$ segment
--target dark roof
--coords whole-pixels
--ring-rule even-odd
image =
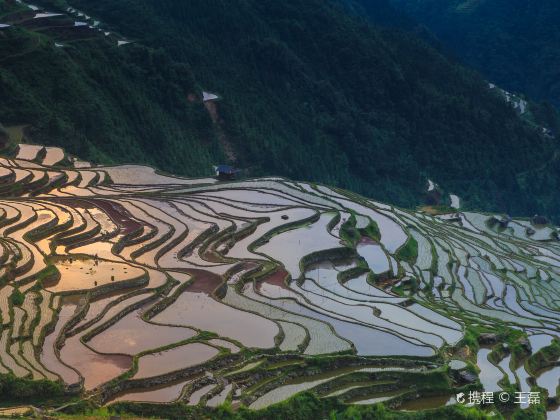
[[[231,166],[227,165],[220,165],[216,167],[217,172],[231,174],[237,172],[237,170]]]

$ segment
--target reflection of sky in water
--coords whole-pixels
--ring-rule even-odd
[[[388,271],[390,267],[388,258],[381,246],[376,244],[367,243],[365,244],[359,244],[357,248],[357,252],[365,259],[369,267],[373,272],[378,274],[383,273]]]
[[[501,388],[498,384],[498,381],[502,378],[503,374],[500,370],[489,361],[487,357],[491,352],[493,350],[486,348],[481,348],[477,355],[477,364],[481,371],[479,374],[480,381],[483,387],[486,392],[495,392],[501,390]]]
[[[92,339],[88,344],[96,350],[107,353],[109,352],[134,355],[147,350],[164,346],[188,339],[196,335],[194,330],[187,328],[154,325],[146,322],[140,318],[139,310],[127,315],[106,330]]]
[[[538,376],[537,380],[537,384],[541,387],[547,389],[550,397],[556,396],[556,392],[557,388],[560,384],[560,366],[556,366],[545,370]]]
[[[263,317],[233,308],[215,300],[205,293],[195,293],[187,291],[181,294],[174,304],[153,318],[154,322],[172,325],[180,325],[191,326],[202,330],[215,332],[224,337],[228,337],[239,341],[249,347],[269,348],[274,346],[274,337],[280,331],[275,323]]]

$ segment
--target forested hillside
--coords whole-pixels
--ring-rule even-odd
[[[211,121],[200,100],[190,102],[187,98],[190,93],[200,93],[188,66],[174,61],[164,52],[138,45],[118,47],[117,38],[77,25],[67,16],[39,19],[33,19],[34,12],[14,2],[0,1],[0,22],[9,22],[11,26],[0,30],[0,121],[5,126],[25,126],[27,135],[36,143],[63,146],[80,157],[110,162],[132,162],[138,160],[159,166],[196,174],[208,173],[209,165],[221,156],[214,135]]]
[[[315,0],[228,0],[193,0],[185,3],[169,0],[42,0],[39,5],[62,11],[74,6],[101,22],[104,29],[119,32],[136,43],[117,48],[103,44],[107,41],[89,40],[60,51],[47,44],[37,52],[2,59],[2,80],[11,103],[3,103],[0,119],[4,124],[29,123],[39,127],[37,134],[49,132],[50,140],[76,151],[76,138],[86,139],[92,146],[80,153],[98,153],[97,160],[127,161],[133,158],[182,174],[199,174],[226,149],[231,160],[252,175],[280,175],[339,185],[376,198],[410,206],[419,204],[428,177],[460,196],[472,207],[522,214],[558,214],[557,175],[547,177],[547,185],[536,195],[534,170],[549,162],[558,147],[555,139],[542,135],[542,129],[520,118],[515,110],[479,76],[406,32],[378,27],[347,10],[367,9],[368,3]],[[219,93],[218,116],[224,135],[217,135],[201,105],[184,100],[190,92],[203,89]],[[373,21],[389,16],[390,26],[401,26],[401,17],[387,7]],[[41,120],[47,114],[64,122],[54,126]],[[33,35],[24,30],[9,35],[28,39]],[[53,90],[58,91],[54,107],[49,98]],[[40,78],[32,69],[43,66]],[[521,183],[517,176],[526,173]]]
[[[533,99],[550,101],[560,106],[560,33],[557,28],[560,17],[560,3],[555,0],[494,0],[490,1],[472,0],[392,0],[394,4],[424,24],[437,35],[442,43],[446,45],[469,64],[482,71],[487,77],[509,89],[524,93]]]
[[[401,11],[391,3],[391,0],[336,0],[349,11],[355,15],[365,17],[371,22],[383,27],[411,30],[417,29],[417,21]]]

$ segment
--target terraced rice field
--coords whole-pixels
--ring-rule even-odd
[[[489,332],[505,329],[528,341],[527,357],[555,344],[560,326],[560,245],[556,226],[533,227],[529,220],[514,220],[499,230],[493,226],[494,215],[471,213],[435,216],[391,207],[341,190],[271,178],[231,182],[173,177],[142,166],[104,167],[86,165],[59,149],[24,146],[14,157],[0,159],[0,263],[0,374],[61,381],[71,390],[77,387],[99,405],[128,401],[169,403],[177,400],[214,407],[229,399],[259,409],[306,390],[361,405],[381,401],[410,410],[453,403],[449,396],[466,384],[454,372],[470,363],[481,368],[474,385],[494,392],[503,388],[505,381],[527,390],[533,382],[553,394],[558,370],[556,362],[536,373],[509,353],[493,357],[500,339],[470,355],[464,351],[463,335],[475,325]],[[451,388],[422,405],[408,387],[419,375],[449,374]],[[447,363],[451,358],[468,363],[454,362],[448,372]]]

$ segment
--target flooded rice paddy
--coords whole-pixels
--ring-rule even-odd
[[[138,370],[134,377],[136,379],[140,379],[154,376],[158,376],[175,371],[201,364],[215,357],[219,352],[216,348],[200,343],[187,344],[167,350],[143,356],[138,360]]]
[[[486,391],[500,391],[502,379],[528,392],[533,381],[553,396],[558,388],[558,360],[532,371],[526,359],[553,344],[560,326],[560,248],[557,226],[536,226],[529,220],[513,220],[501,233],[491,227],[492,215],[472,212],[434,215],[394,207],[329,187],[274,178],[221,182],[213,178],[185,179],[137,165],[101,167],[68,155],[61,149],[23,144],[12,156],[0,159],[0,180],[19,196],[0,200],[0,278],[7,279],[0,288],[0,373],[33,379],[48,377],[100,397],[99,404],[127,401],[166,403],[178,400],[215,407],[226,402],[257,408],[269,406],[306,390],[355,404],[387,403],[402,395],[401,410],[416,411],[452,404],[456,388],[449,372],[442,395],[420,398],[427,390],[415,374],[429,375],[449,364],[461,371],[473,358],[459,345],[469,325],[478,324],[483,331],[499,333],[493,346],[504,345],[502,331],[528,341],[522,360],[506,352],[496,364],[488,359],[492,349],[481,340],[476,360],[480,382]],[[390,359],[391,366],[364,366],[365,355],[369,364]],[[403,383],[417,387],[418,394],[410,395]],[[49,11],[37,10],[34,14],[47,21]],[[199,372],[200,377],[177,377],[182,375]],[[21,304],[11,297],[22,293]],[[329,361],[316,365],[317,356]]]

